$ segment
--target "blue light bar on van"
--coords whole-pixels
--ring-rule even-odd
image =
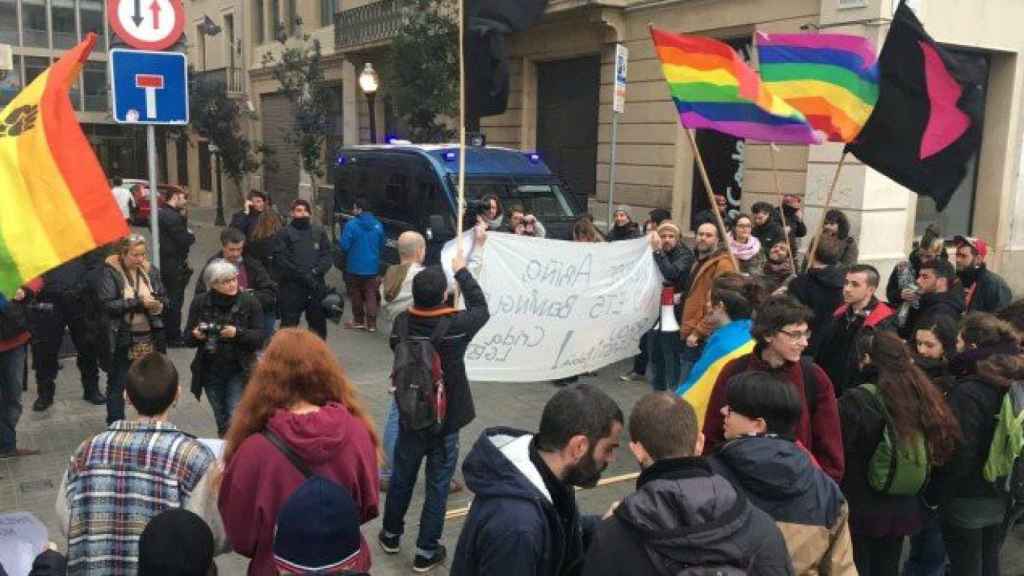
[[[340,166],[344,166],[347,163],[348,159],[345,155],[339,155],[336,159],[336,165],[340,167]]]
[[[453,162],[457,160],[458,156],[456,152],[452,151],[447,151],[443,153],[443,159],[447,162]]]
[[[539,154],[535,153],[530,153],[526,155],[530,163],[536,164],[540,162],[541,159]]]

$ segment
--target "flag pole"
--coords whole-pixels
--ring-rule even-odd
[[[710,202],[711,209],[715,216],[722,243],[726,245],[730,259],[736,271],[740,270],[736,258],[728,244],[727,232],[721,214],[719,213],[705,165],[692,131],[684,126],[683,128],[687,135],[697,163],[704,185],[706,193]]]
[[[779,196],[779,206],[781,221],[793,272],[797,274],[797,267],[792,245],[790,241],[790,236],[786,229],[788,227],[785,214],[784,205],[784,196],[782,191],[778,173],[776,166],[775,147],[774,143],[769,143],[770,156],[772,169],[776,191]],[[772,246],[764,247],[770,252]]]
[[[826,198],[826,202],[823,210],[822,225],[814,238],[806,263],[808,267],[813,262],[823,229],[824,217],[830,207],[834,192],[837,186],[839,177],[848,153],[845,148],[836,169],[833,180]]]
[[[465,77],[464,41],[465,27],[464,0],[459,0],[459,112],[459,151],[458,186],[458,203],[456,237],[457,254],[463,255],[463,232],[465,205],[466,126],[466,100]]]

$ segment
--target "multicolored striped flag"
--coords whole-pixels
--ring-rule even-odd
[[[44,272],[95,248],[129,234],[128,227],[111,193],[105,174],[79,124],[68,93],[96,40],[95,34],[90,33],[79,45],[69,51],[17,95],[0,113],[0,293],[10,298],[20,286]]]
[[[752,320],[737,320],[718,328],[710,337],[700,357],[691,370],[688,376],[677,388],[676,394],[682,396],[693,406],[698,418],[699,427],[703,428],[710,397],[722,368],[730,361],[753,351],[755,343],[750,334]]]
[[[761,76],[767,89],[802,112],[813,127],[825,133],[830,141],[850,143],[858,135],[873,111],[879,96],[879,71],[875,49],[867,39],[857,36],[838,34],[773,34],[757,33],[757,45]]]
[[[818,143],[819,139],[802,113],[766,89],[756,74],[728,44],[705,37],[672,34],[651,27],[651,35],[682,124],[687,128],[711,129],[741,138],[767,142],[798,144]]]

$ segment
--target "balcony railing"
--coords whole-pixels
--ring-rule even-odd
[[[199,81],[224,85],[228,94],[242,94],[244,89],[243,84],[243,70],[239,68],[229,67],[194,72],[195,79]]]
[[[344,50],[359,46],[387,41],[395,37],[401,29],[405,17],[402,9],[400,0],[380,0],[355,8],[344,10],[335,14],[335,49]]]

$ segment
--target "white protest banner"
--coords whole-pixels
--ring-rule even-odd
[[[10,576],[26,576],[30,571],[35,557],[46,549],[48,542],[48,532],[45,526],[32,514],[28,512],[0,513],[0,564]]]
[[[485,244],[477,248],[469,268],[481,285],[486,296],[491,318],[469,346],[465,359],[470,380],[515,382],[542,381],[566,377],[594,370],[636,354],[641,336],[652,326],[658,314],[662,276],[655,266],[647,239],[607,243],[578,243],[489,232]],[[443,263],[450,264],[455,242],[449,242],[442,254]]]

